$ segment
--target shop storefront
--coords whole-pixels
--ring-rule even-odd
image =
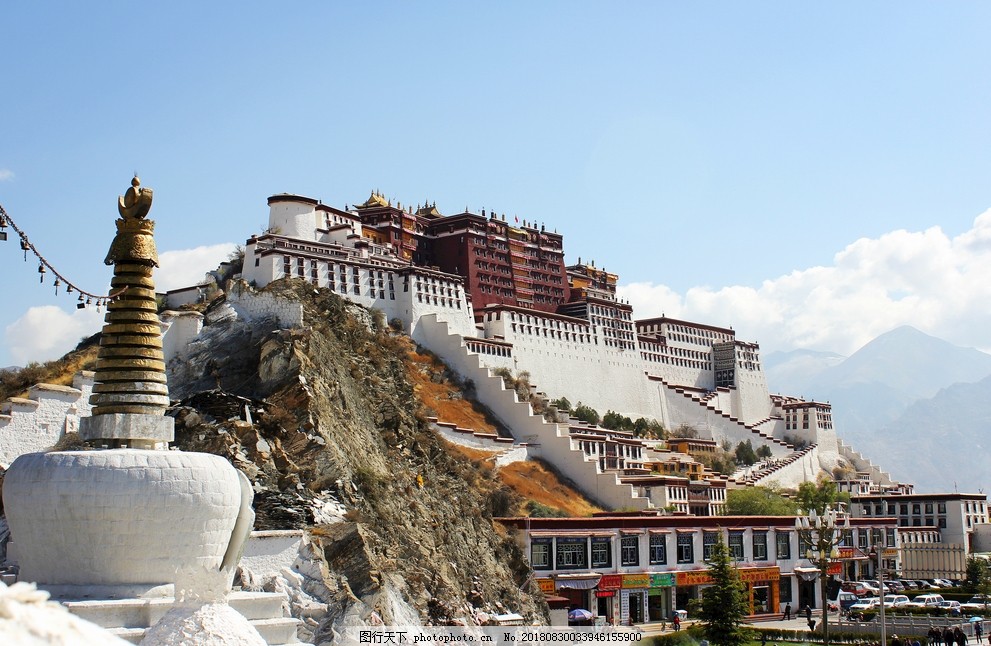
[[[588,610],[594,614],[597,607],[597,599],[594,593],[602,575],[595,573],[576,573],[574,574],[561,574],[554,577],[555,590],[556,594],[569,599],[569,607],[573,609],[578,608]]]
[[[675,573],[665,573],[663,574],[649,574],[650,580],[647,603],[648,615],[648,621],[664,621],[670,618],[674,609],[672,605],[675,582]]]
[[[647,621],[648,591],[650,584],[650,574],[622,574],[622,587],[620,591],[620,618],[623,625],[638,623],[643,623]]]
[[[622,575],[614,574],[610,574],[601,576],[595,593],[597,606],[593,611],[598,617],[605,617],[606,623],[613,624],[620,591],[622,587]]]
[[[764,614],[778,611],[779,597],[780,569],[775,566],[769,567],[739,568],[738,572],[746,590],[749,614]],[[686,608],[689,600],[700,598],[702,589],[713,584],[712,579],[708,570],[677,572],[676,579],[678,608]]]

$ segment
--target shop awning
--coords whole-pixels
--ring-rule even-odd
[[[598,584],[601,577],[600,573],[577,573],[573,574],[561,574],[554,577],[557,588],[583,589],[584,590],[595,588]]]
[[[793,569],[795,575],[806,581],[811,581],[816,579],[820,573],[819,569],[814,567],[807,567],[795,566]]]

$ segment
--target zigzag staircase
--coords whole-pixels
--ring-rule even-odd
[[[542,416],[534,415],[529,402],[520,402],[515,392],[506,388],[502,377],[495,375],[481,363],[480,356],[468,350],[461,335],[450,333],[447,323],[432,314],[420,318],[413,337],[440,357],[463,377],[474,382],[476,396],[510,432],[517,442],[524,442],[533,447],[539,447],[539,455],[553,465],[562,475],[570,480],[590,498],[604,507],[612,509],[643,509],[650,506],[649,499],[638,494],[633,486],[621,483],[619,473],[601,470],[597,459],[589,457],[573,443],[567,424],[549,423]]]

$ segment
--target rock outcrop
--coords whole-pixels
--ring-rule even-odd
[[[315,642],[330,638],[335,627],[348,622],[408,623],[415,617],[424,623],[472,622],[477,613],[517,612],[535,621],[546,621],[546,609],[516,544],[492,525],[491,516],[505,514],[514,495],[464,458],[452,454],[427,421],[406,373],[405,355],[411,348],[409,339],[386,328],[382,317],[300,281],[279,281],[265,291],[302,304],[307,328],[281,329],[274,319],[246,319],[221,300],[207,309],[204,332],[169,365],[170,391],[182,401],[169,412],[176,418],[176,443],[184,450],[208,451],[223,455],[250,477],[255,489],[257,529],[313,528],[309,537],[315,554],[326,562],[324,580],[307,591],[329,610],[315,622]]]

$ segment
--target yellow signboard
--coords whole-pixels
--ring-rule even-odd
[[[547,594],[555,594],[555,584],[553,579],[547,578],[537,579],[537,582],[542,593]]]
[[[623,574],[622,587],[625,588],[646,588],[650,587],[650,575],[645,573],[645,574]]]

